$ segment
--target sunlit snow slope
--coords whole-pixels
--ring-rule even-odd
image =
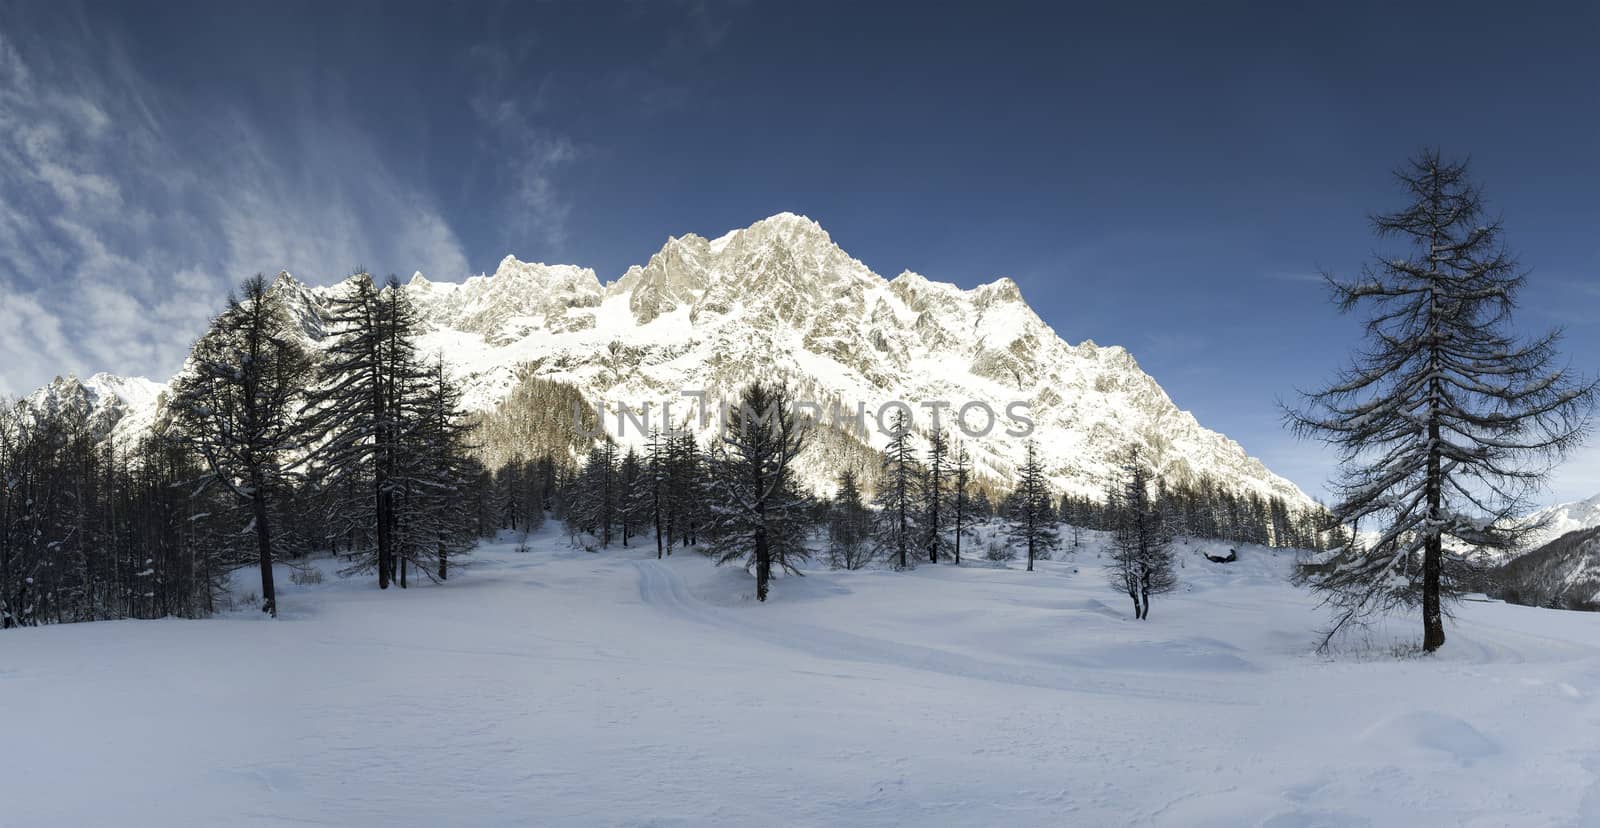
[[[1181,547],[1183,590],[1156,600],[1150,622],[1136,622],[1103,577],[1093,546],[1038,569],[925,566],[909,573],[813,571],[777,581],[769,603],[755,604],[750,575],[685,552],[661,562],[647,549],[574,550],[554,524],[519,554],[514,542],[488,546],[446,585],[378,592],[368,579],[340,580],[331,561],[319,586],[283,585],[276,623],[251,610],[206,621],[105,622],[0,632],[0,824],[217,826],[784,825],[1099,826],[1600,825],[1600,615],[1467,602],[1437,657],[1394,660],[1386,651],[1393,634],[1416,640],[1415,621],[1376,631],[1370,650],[1327,662],[1309,654],[1323,619],[1310,596],[1283,582],[1292,554],[1242,546],[1238,563],[1208,564],[1194,547]]]

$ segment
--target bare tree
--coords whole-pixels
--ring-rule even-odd
[[[1112,491],[1108,507],[1112,516],[1112,553],[1107,568],[1112,585],[1127,594],[1134,605],[1136,619],[1148,620],[1151,596],[1171,592],[1177,584],[1171,547],[1171,537],[1160,506],[1151,499],[1149,475],[1136,448],[1130,448],[1124,462],[1122,485]]]

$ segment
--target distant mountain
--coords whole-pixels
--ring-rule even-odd
[[[1532,551],[1514,558],[1491,572],[1491,593],[1514,603],[1567,609],[1600,610],[1600,527],[1591,527],[1566,533]]]
[[[1537,548],[1571,532],[1600,526],[1600,494],[1588,499],[1555,505],[1538,511],[1528,517],[1528,522],[1539,527],[1530,533],[1527,544],[1530,549]]]
[[[1525,522],[1535,527],[1528,535],[1526,547],[1529,551],[1510,556],[1491,572],[1491,592],[1514,603],[1573,609],[1600,610],[1600,494],[1588,499],[1555,505],[1530,514]]]
[[[74,376],[57,377],[22,400],[23,410],[44,413],[77,412],[83,416],[91,432],[112,436],[119,445],[130,445],[150,429],[158,409],[160,397],[166,386],[141,377],[125,377],[98,372],[84,381]]]
[[[493,273],[451,283],[414,275],[408,287],[428,327],[420,345],[442,354],[464,385],[466,406],[488,412],[526,375],[570,384],[592,403],[603,403],[613,430],[618,406],[650,404],[657,425],[663,401],[673,401],[675,426],[690,417],[693,402],[680,392],[703,391],[708,401],[731,400],[740,387],[757,378],[782,378],[803,398],[853,414],[863,404],[870,422],[880,406],[898,399],[911,404],[919,431],[931,425],[924,402],[985,403],[998,415],[992,435],[964,440],[981,474],[1006,482],[1012,478],[1025,438],[1003,432],[1022,423],[1006,416],[1008,402],[1036,423],[1032,436],[1058,489],[1099,496],[1116,473],[1118,455],[1136,443],[1170,480],[1213,479],[1237,492],[1284,498],[1295,508],[1311,505],[1310,498],[1231,441],[1178,408],[1123,347],[1066,343],[1026,305],[1015,282],[1003,278],[968,291],[909,272],[885,280],[839,248],[815,221],[785,212],[709,241],[694,234],[672,239],[646,262],[604,285],[589,268],[522,262],[508,255]],[[105,407],[122,438],[153,421],[161,386],[100,375],[83,384],[86,403]],[[313,289],[283,274],[273,288],[287,298],[312,344],[324,338],[327,301],[345,290],[345,283]],[[833,471],[821,461],[809,464],[806,474],[818,488],[827,488]],[[973,407],[969,426],[984,425],[983,411]],[[864,440],[878,448],[885,439],[873,429]],[[638,443],[643,437],[633,430],[623,439]],[[65,385],[54,396],[75,396]]]

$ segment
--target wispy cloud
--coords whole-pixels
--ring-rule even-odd
[[[330,281],[363,264],[458,278],[469,269],[460,241],[429,195],[388,167],[372,138],[352,128],[337,112],[308,110],[289,122],[267,122],[240,106],[214,105],[203,112],[148,82],[113,38],[78,20],[44,36],[16,21],[35,9],[8,9],[7,24],[0,28],[0,394],[22,394],[58,373],[108,371],[167,377],[179,363],[232,284],[251,273],[286,269],[312,281]]]
[[[551,51],[549,30],[521,30],[475,46],[468,52],[477,83],[469,105],[481,131],[482,154],[491,161],[501,242],[515,252],[548,258],[564,256],[576,202],[564,177],[579,163],[603,156],[603,150],[572,138],[570,134],[552,125],[560,121],[566,105],[604,100],[633,117],[645,120],[684,107],[692,98],[681,72],[724,44],[734,23],[733,7],[744,5],[744,0],[635,0],[600,16],[608,24],[648,30],[657,49],[632,56],[633,62],[593,72],[568,72],[544,62]]]
[[[573,205],[557,184],[561,170],[580,157],[580,148],[565,136],[541,124],[538,119],[545,109],[552,81],[547,75],[541,82],[530,86],[515,82],[522,65],[532,51],[533,42],[526,38],[507,44],[482,44],[472,49],[470,55],[481,71],[480,87],[471,100],[472,111],[484,129],[485,150],[499,168],[497,173],[509,183],[501,213],[504,242],[516,249],[532,244],[559,252],[566,242]]]

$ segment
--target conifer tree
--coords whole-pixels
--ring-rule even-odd
[[[959,566],[961,562],[961,545],[964,536],[970,533],[972,510],[969,493],[972,467],[970,456],[965,447],[958,444],[951,473],[951,516],[954,530],[953,539],[953,551],[954,563]]]
[[[1354,618],[1399,607],[1421,607],[1424,649],[1430,653],[1443,645],[1445,604],[1472,569],[1464,550],[1509,550],[1521,543],[1520,518],[1555,462],[1580,443],[1588,426],[1596,386],[1557,364],[1559,331],[1526,341],[1510,331],[1511,315],[1526,275],[1501,243],[1501,225],[1485,216],[1484,201],[1464,162],[1449,162],[1429,148],[1395,172],[1410,203],[1399,211],[1372,218],[1377,236],[1403,247],[1364,267],[1361,277],[1346,282],[1326,276],[1340,310],[1369,309],[1365,324],[1369,345],[1331,385],[1306,396],[1307,409],[1288,415],[1298,434],[1322,440],[1340,451],[1341,475],[1334,515],[1341,524],[1370,519],[1379,532],[1375,542],[1336,560],[1330,571],[1311,580],[1336,613],[1324,645]]]
[[[568,522],[576,531],[592,534],[600,541],[602,547],[609,547],[618,519],[621,488],[619,481],[617,451],[616,443],[607,435],[588,453],[587,458],[574,483],[574,493],[568,508]]]
[[[864,503],[855,472],[847,468],[840,475],[836,494],[829,505],[828,519],[829,537],[829,563],[833,568],[855,570],[866,566],[871,558],[871,513]]]
[[[1130,448],[1123,465],[1122,486],[1114,492],[1107,506],[1112,515],[1113,549],[1107,569],[1112,585],[1129,596],[1134,605],[1136,619],[1148,619],[1151,596],[1172,591],[1177,583],[1171,546],[1171,536],[1164,525],[1162,512],[1151,496],[1149,475],[1137,448]]]
[[[409,461],[415,447],[411,435],[425,417],[422,408],[429,374],[416,357],[414,340],[419,322],[403,286],[392,275],[382,290],[363,272],[346,281],[347,293],[330,301],[330,341],[325,350],[321,389],[313,396],[308,407],[319,445],[312,470],[318,487],[334,493],[328,516],[335,536],[347,539],[351,548],[352,571],[377,571],[380,590],[397,581],[402,562],[400,525],[416,518],[400,512],[410,501],[405,494],[417,484],[407,474],[416,467]]]
[[[1012,542],[1025,548],[1027,553],[1027,571],[1033,571],[1036,559],[1049,557],[1050,553],[1059,547],[1058,519],[1053,498],[1034,441],[1027,441],[1024,462],[1018,470],[1017,486],[1009,499],[1011,503],[1007,516],[1010,523],[1009,535]]]
[[[89,422],[86,411],[75,406],[39,407],[0,400],[0,628],[119,618],[200,617],[213,611],[215,597],[225,592],[227,573],[255,561],[255,550],[239,542],[243,508],[220,487],[197,484],[205,471],[198,457],[179,442],[152,435],[119,452]]]
[[[891,426],[890,441],[884,451],[877,492],[874,501],[877,511],[874,539],[877,553],[889,560],[896,569],[909,569],[915,565],[909,553],[921,534],[919,481],[921,477],[909,439],[910,434],[909,419],[904,409],[898,409]]]
[[[406,475],[408,508],[401,511],[409,520],[408,531],[398,541],[399,551],[420,570],[428,573],[430,557],[434,567],[431,575],[439,581],[447,580],[451,561],[468,553],[476,543],[476,516],[471,506],[482,469],[470,455],[470,424],[460,408],[461,389],[448,377],[442,357],[436,357],[422,394],[419,422],[407,431]]]
[[[297,469],[307,447],[305,429],[299,415],[301,396],[311,377],[313,363],[280,303],[263,276],[249,278],[192,351],[188,370],[175,381],[171,406],[175,419],[172,435],[205,460],[211,480],[249,506],[250,524],[246,527],[255,537],[264,612],[276,617],[277,609],[272,567],[274,559],[274,506],[287,494],[300,475]]]
[[[931,563],[938,563],[940,552],[950,549],[950,541],[946,534],[946,526],[942,518],[948,519],[948,513],[941,510],[946,506],[950,474],[948,438],[942,430],[936,429],[929,436],[929,446],[921,491],[923,507],[923,548]]]
[[[732,412],[716,444],[711,469],[713,500],[712,553],[719,564],[742,560],[756,575],[757,600],[766,601],[774,567],[789,573],[799,572],[794,565],[808,556],[805,540],[810,500],[796,480],[792,464],[806,443],[809,422],[798,416],[786,389],[759,381],[745,388],[737,411]]]
[[[636,534],[636,530],[649,520],[652,487],[645,466],[636,450],[631,445],[623,455],[618,468],[618,521],[622,537],[622,546],[627,547],[630,539]]]
[[[708,518],[706,506],[706,467],[693,433],[684,428],[667,430],[660,437],[660,506],[666,555],[676,543],[686,547],[697,545],[699,532]]]
[[[1081,548],[1083,532],[1095,519],[1093,515],[1095,509],[1094,505],[1087,497],[1070,495],[1063,495],[1061,502],[1061,520],[1066,523],[1071,534],[1073,550]]]
[[[972,509],[975,517],[986,520],[995,517],[995,509],[987,489],[981,487],[972,499]]]
[[[652,430],[648,440],[645,461],[645,485],[647,489],[649,515],[654,534],[659,559],[670,553],[671,539],[670,523],[667,519],[666,510],[668,500],[663,490],[668,480],[669,455],[667,437],[659,430]]]

